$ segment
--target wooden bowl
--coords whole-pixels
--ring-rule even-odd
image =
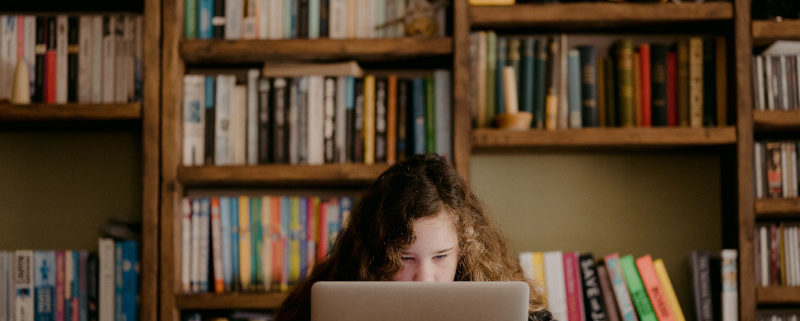
[[[497,127],[501,129],[518,130],[525,130],[530,129],[531,124],[533,117],[532,113],[528,112],[519,112],[515,114],[500,114],[495,116],[495,120]]]

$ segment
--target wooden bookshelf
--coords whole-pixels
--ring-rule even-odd
[[[393,60],[448,55],[453,53],[453,40],[450,36],[439,38],[396,38],[374,39],[313,39],[267,40],[239,40],[235,41],[219,40],[181,40],[180,52],[181,56],[186,63],[258,63],[268,60],[329,60],[356,59],[362,61],[376,61]]]
[[[60,121],[83,120],[101,121],[110,120],[138,120],[142,118],[142,103],[114,104],[70,104],[32,104],[26,105],[0,104],[0,121]]]
[[[477,129],[472,132],[472,149],[544,147],[655,147],[730,145],[736,143],[736,134],[734,126],[715,128],[592,128],[573,130],[562,130],[550,131],[540,130],[514,131],[494,129]]]
[[[800,304],[800,287],[782,287],[772,286],[770,287],[759,287],[757,290],[757,300],[759,305],[777,305]]]
[[[800,130],[800,111],[797,110],[793,111],[753,111],[753,119],[755,130],[760,131],[783,131]]]
[[[202,294],[177,294],[175,300],[177,308],[188,310],[221,310],[244,309],[273,310],[278,308],[288,295],[287,293],[229,293],[225,294],[206,293]]]
[[[617,3],[598,2],[592,3],[523,4],[507,6],[470,6],[469,17],[473,27],[484,28],[490,28],[548,26],[554,27],[629,26],[644,24],[658,24],[686,22],[728,21],[733,18],[733,5],[729,2],[708,2],[700,4],[684,3],[680,4],[670,3]]]
[[[283,186],[314,185],[366,185],[374,180],[390,166],[386,164],[365,165],[360,164],[295,165],[278,164],[271,165],[245,166],[213,166],[179,167],[178,178],[185,186],[212,185],[279,185]]]
[[[756,45],[764,45],[777,40],[795,40],[800,39],[800,20],[785,20],[781,21],[767,20],[754,20],[752,23],[752,31],[753,43]]]
[[[795,219],[800,218],[800,198],[780,198],[778,199],[760,199],[755,202],[755,212],[758,218],[791,218]]]

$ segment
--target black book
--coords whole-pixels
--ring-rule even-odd
[[[713,314],[710,273],[710,260],[708,252],[702,251],[693,251],[690,258],[692,282],[692,287],[694,296],[695,316],[695,320],[700,321],[714,321]]]
[[[363,109],[364,101],[363,88],[364,84],[363,79],[356,79],[355,84],[355,90],[354,94],[355,100],[354,108],[353,127],[354,129],[352,138],[353,140],[352,147],[353,145],[352,154],[352,161],[356,163],[363,163],[364,158],[363,126],[364,119],[363,116]]]
[[[77,16],[70,16],[68,19],[68,66],[67,70],[68,78],[67,84],[68,94],[68,102],[78,102],[78,66],[79,44],[79,21]]]
[[[206,76],[205,79],[204,97],[205,103],[204,110],[205,108],[205,129],[204,164],[207,165],[213,165],[215,158],[215,136],[216,132],[215,130],[216,100],[215,102],[216,78],[213,76]]]
[[[32,102],[44,102],[44,96],[45,87],[44,89],[45,77],[45,54],[47,50],[47,40],[48,28],[45,27],[48,25],[48,18],[40,16],[36,18],[35,68],[34,74],[35,76],[34,87],[32,93]]]
[[[605,311],[603,294],[600,286],[600,282],[593,254],[587,253],[579,256],[579,269],[581,273],[581,278],[584,298],[583,299],[585,315],[587,321],[605,321],[608,319]]]
[[[716,105],[716,61],[715,38],[711,37],[707,37],[703,39],[703,66],[702,70],[703,76],[703,126],[712,126],[716,125],[717,116],[716,111],[717,106]]]
[[[387,78],[378,78],[376,81],[375,106],[375,163],[382,163],[386,162],[387,150],[386,152],[387,141],[386,143],[387,135]]]
[[[273,150],[273,159],[275,163],[288,163],[288,158],[287,141],[288,137],[287,132],[288,126],[286,126],[287,112],[286,103],[288,100],[288,84],[287,79],[281,78],[276,78],[273,82],[273,103],[274,109],[272,110],[273,114],[272,121],[273,119],[273,142],[272,146]]]
[[[396,116],[397,126],[396,156],[398,162],[405,160],[408,150],[407,140],[408,122],[408,114],[409,110],[408,106],[410,91],[410,85],[408,80],[404,80],[398,80],[397,109],[397,118]]]
[[[297,148],[298,162],[300,164],[308,164],[308,158],[309,141],[308,133],[308,114],[309,110],[308,101],[308,97],[309,77],[306,76],[295,79],[299,82],[296,100],[297,116],[297,120],[296,124],[288,122],[290,128],[294,127],[297,133],[298,141],[296,148]],[[294,147],[291,145],[290,150]],[[292,160],[290,155],[290,161]]]
[[[598,127],[597,93],[596,64],[596,50],[594,46],[578,46],[579,51],[581,86],[581,101],[582,127]]]
[[[86,262],[86,287],[87,321],[98,321],[99,304],[98,297],[98,278],[99,274],[98,263],[98,254],[93,252],[88,255]]]
[[[667,88],[666,66],[667,46],[659,44],[651,44],[651,99],[652,121],[652,126],[667,126]]]
[[[270,107],[271,97],[271,81],[267,78],[260,78],[258,82],[258,149],[258,164],[272,163],[272,153],[273,151],[271,147],[272,137],[271,118],[270,116],[271,112]]]
[[[219,39],[224,39],[225,21],[225,0],[214,0],[214,10],[212,20],[213,33],[213,37]]]
[[[320,0],[320,24],[319,37],[329,37],[329,17],[330,5],[329,0]]]
[[[308,19],[309,21],[309,0],[297,0],[298,13],[297,16],[297,33],[296,38],[308,38],[309,34]]]
[[[605,77],[606,111],[606,127],[617,127],[620,123],[618,118],[617,91],[617,73],[615,61],[617,59],[611,59],[616,55],[611,55],[603,60],[604,65]]]
[[[344,154],[345,152],[345,161],[349,163],[354,162],[353,155],[354,154],[355,132],[354,124],[355,120],[355,88],[349,88],[345,86],[346,90],[345,95],[345,126],[346,130],[345,137],[346,143]],[[354,79],[348,78],[346,83],[355,83]]]
[[[546,102],[546,90],[545,86],[546,82],[547,54],[547,47],[545,43],[538,40],[534,40],[534,69],[533,92],[533,97],[534,105],[533,109],[534,117],[534,127],[540,129],[544,129],[545,110]]]

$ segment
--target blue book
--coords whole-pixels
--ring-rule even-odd
[[[115,250],[114,251],[114,311],[114,321],[124,321],[122,316],[123,290],[123,273],[123,243],[119,241],[114,241]]]
[[[238,290],[239,280],[240,280],[239,273],[240,270],[239,265],[239,236],[238,201],[238,197],[232,197],[230,198],[231,236],[230,248],[231,250],[231,273],[232,287]]]
[[[250,225],[251,233],[250,231],[251,241],[251,282],[257,286],[263,283],[262,266],[262,248],[263,244],[262,239],[261,212],[261,197],[250,197],[250,216],[251,220]]]
[[[309,5],[308,28],[308,39],[315,39],[319,38],[320,34],[320,21],[321,17],[320,12],[321,0],[309,0]]]
[[[230,291],[232,279],[231,262],[231,238],[231,205],[229,197],[220,197],[221,234],[223,271],[224,287],[226,291]]]
[[[283,16],[284,27],[283,32],[284,32],[283,39],[290,39],[295,38],[294,35],[295,29],[294,31],[295,22],[292,20],[296,19],[296,14],[292,15],[296,10],[296,1],[292,0],[283,0],[283,7],[284,11]]]
[[[412,138],[411,136],[413,154],[424,154],[426,150],[426,145],[425,110],[425,89],[424,78],[416,77],[413,80],[412,98],[413,96],[412,111]]]
[[[281,237],[283,241],[283,247],[282,251],[283,257],[281,286],[281,290],[288,290],[288,277],[290,273],[290,254],[291,250],[290,245],[290,241],[291,235],[290,230],[291,208],[291,201],[289,197],[283,196],[285,197],[281,197]]]
[[[88,303],[88,299],[87,297],[89,289],[88,261],[89,253],[86,251],[80,251],[79,254],[80,267],[79,270],[80,275],[79,290],[79,321],[88,321],[88,313],[87,309]]]
[[[527,37],[522,40],[522,56],[520,81],[518,85],[519,102],[518,106],[521,111],[533,113],[534,97],[534,83],[533,79],[535,66],[534,61],[535,39],[532,37]]]
[[[214,10],[214,0],[198,0],[199,13],[198,28],[198,39],[209,39],[213,37],[213,30],[211,22]]]
[[[306,230],[307,222],[307,215],[309,210],[308,206],[308,199],[304,197],[299,197],[299,229],[295,232],[297,232],[296,238],[300,246],[300,263],[299,267],[301,279],[304,274],[305,276],[305,270],[308,263],[307,260],[307,228]]]
[[[291,3],[291,13],[290,17],[291,17],[290,21],[291,25],[290,26],[291,38],[298,38],[299,36],[299,30],[298,32],[299,26],[299,9],[298,0],[292,0]]]
[[[138,321],[138,297],[139,271],[138,242],[129,240],[120,242],[122,245],[122,284],[122,311],[121,313],[122,321]]]
[[[568,92],[569,118],[569,128],[582,128],[582,116],[581,109],[582,105],[581,96],[580,59],[579,51],[576,48],[568,51]]]
[[[55,266],[56,260],[54,251],[34,251],[34,308],[34,319],[37,321],[53,321],[55,317],[54,313],[55,297],[56,270]]]
[[[201,244],[200,251],[200,264],[201,268],[199,277],[200,281],[199,287],[201,292],[208,292],[209,286],[208,274],[210,261],[209,259],[210,237],[210,198],[203,198],[200,200],[201,204],[201,228],[204,228],[200,235],[204,236],[200,240]]]
[[[505,101],[503,75],[503,70],[507,63],[508,41],[507,37],[497,37],[496,67],[495,70],[495,114],[505,114]]]

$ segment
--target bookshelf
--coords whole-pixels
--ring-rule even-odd
[[[386,164],[365,165],[361,164],[292,165],[276,164],[269,165],[247,166],[209,166],[179,167],[178,178],[186,187],[225,185],[229,186],[248,185],[260,185],[279,186],[283,185],[306,186],[314,186],[319,185],[336,186],[349,185],[364,186],[373,181],[384,171],[390,167]]]
[[[177,295],[176,300],[176,304],[179,309],[195,310],[244,309],[252,309],[269,310],[278,308],[288,295],[287,293],[245,293],[217,294],[208,293],[204,294]]]
[[[758,289],[757,296],[759,305],[790,305],[800,303],[800,287],[763,287]]]
[[[754,126],[756,131],[788,131],[800,129],[800,111],[765,111],[755,110],[753,113],[753,118]]]
[[[12,121],[16,122],[31,121],[64,121],[79,120],[94,121],[117,120],[142,120],[142,103],[114,104],[42,104],[36,103],[27,105],[0,104],[0,121]]]
[[[766,218],[770,219],[779,218],[786,218],[791,219],[796,218],[800,218],[800,199],[794,198],[789,199],[761,199],[756,201],[755,206],[755,212],[758,218]]]
[[[765,20],[754,20],[752,23],[752,32],[754,45],[764,45],[779,39],[792,40],[800,39],[800,20],[785,20],[781,21]]]

